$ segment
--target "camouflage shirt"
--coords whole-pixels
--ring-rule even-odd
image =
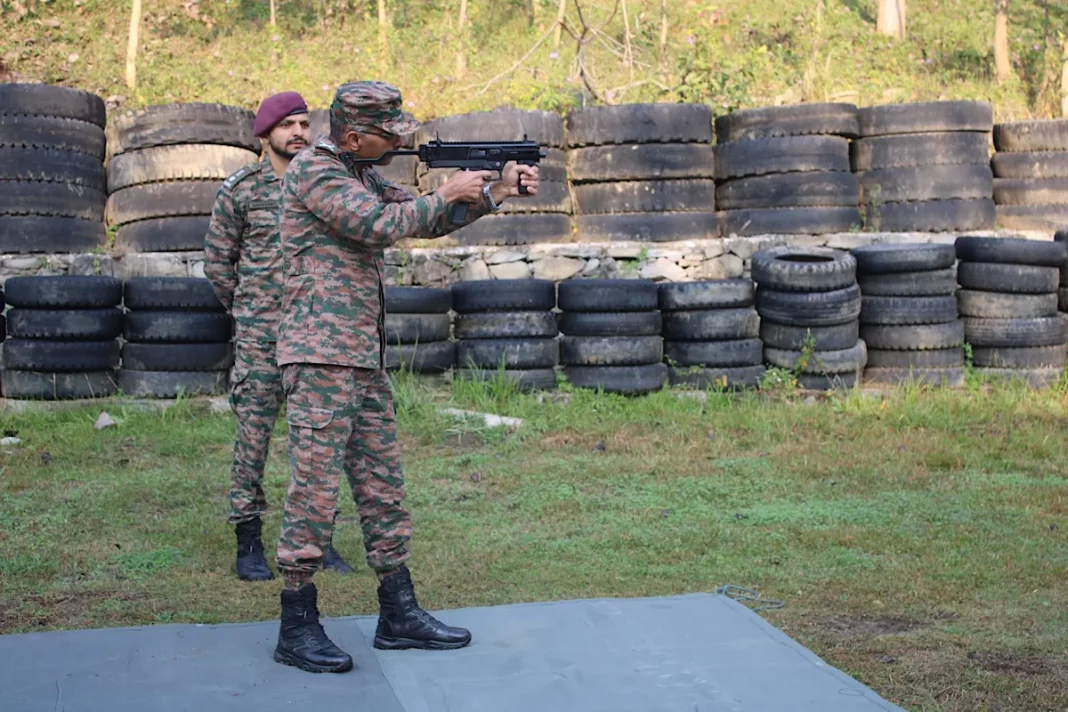
[[[238,341],[275,342],[282,297],[282,261],[279,236],[280,182],[268,159],[245,166],[227,178],[218,192],[205,242],[205,273],[221,302],[235,317]]]
[[[321,137],[293,158],[282,182],[281,244],[283,257],[284,289],[277,355],[277,364],[309,363],[380,369],[384,363],[384,290],[381,275],[384,248],[405,237],[437,238],[460,227],[449,222],[447,204],[436,191],[417,198],[369,167],[361,173],[346,163],[329,137]],[[488,212],[490,207],[484,201],[468,206],[467,224]]]

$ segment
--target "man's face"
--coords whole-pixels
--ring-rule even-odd
[[[301,113],[288,116],[282,119],[267,136],[267,141],[271,150],[280,157],[291,159],[302,149],[307,146],[310,138],[310,119],[308,113]]]
[[[352,130],[346,134],[345,149],[362,158],[375,158],[387,151],[399,149],[403,144],[403,138],[394,134],[390,134],[377,127],[364,129],[358,132]],[[392,161],[394,156],[388,156],[377,163],[381,165],[389,165]]]

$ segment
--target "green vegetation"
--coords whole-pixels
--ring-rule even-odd
[[[918,388],[811,399],[790,393],[789,385],[766,392],[692,398],[668,391],[637,399],[581,391],[535,398],[490,383],[441,386],[398,376],[396,393],[414,526],[413,571],[429,609],[602,596],[658,596],[716,589],[728,583],[751,588],[786,605],[760,614],[827,660],[907,709],[917,711],[1062,710],[1068,707],[1068,559],[1064,464],[1068,459],[1068,378],[1046,392],[975,383],[956,393]],[[115,402],[103,405],[119,424],[100,432],[93,428],[99,406],[4,415],[0,427],[23,441],[0,451],[0,633],[174,622],[229,622],[275,619],[280,583],[243,584],[233,576],[233,534],[225,519],[234,420],[186,401],[162,412],[139,412]],[[333,616],[376,613],[373,577],[362,562],[362,544],[353,503],[344,498],[335,543],[358,571],[352,578],[321,574],[323,609]],[[265,523],[265,542],[273,555],[287,479],[284,424],[279,426],[266,476],[271,513]],[[444,405],[524,418],[512,433],[440,413]]]
[[[717,114],[739,108],[805,101],[850,101],[859,105],[950,98],[991,100],[998,121],[1059,115],[1061,68],[1068,14],[1064,4],[1046,0],[1015,0],[1010,7],[1010,52],[1014,73],[1003,85],[995,81],[993,54],[994,3],[990,0],[914,0],[908,4],[908,38],[900,42],[875,33],[876,0],[750,0],[746,2],[668,1],[666,44],[661,48],[661,3],[656,0],[627,0],[627,24],[620,5],[612,16],[613,0],[580,0],[587,27],[604,31],[586,34],[581,53],[593,95],[576,74],[580,43],[566,31],[554,49],[555,0],[469,0],[466,32],[459,37],[457,0],[388,0],[389,25],[381,43],[375,0],[277,0],[277,24],[270,26],[269,0],[162,0],[145,3],[135,92],[123,83],[130,5],[129,0],[0,0],[5,31],[0,38],[0,75],[63,84],[123,97],[122,108],[177,101],[220,101],[254,108],[268,92],[299,89],[313,106],[327,106],[337,84],[355,78],[385,78],[401,87],[411,110],[421,119],[502,105],[563,111],[584,101],[707,101]],[[567,27],[582,37],[582,25],[574,0],[567,0]],[[509,71],[542,37],[543,41],[517,69]],[[464,55],[463,77],[458,74],[457,50]]]

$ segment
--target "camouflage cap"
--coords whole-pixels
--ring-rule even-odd
[[[358,81],[344,84],[338,87],[330,109],[331,118],[348,127],[357,130],[376,127],[386,132],[400,136],[411,134],[419,128],[420,122],[401,108],[401,93],[395,86],[379,81]]]

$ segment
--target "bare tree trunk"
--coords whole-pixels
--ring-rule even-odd
[[[1009,0],[995,0],[994,55],[997,79],[999,83],[1005,82],[1011,74],[1008,40],[1008,10]]]
[[[666,50],[668,31],[667,0],[661,0],[661,17],[660,46],[660,56],[662,63],[666,58],[667,53]]]
[[[383,49],[386,47],[387,39],[387,33],[388,21],[386,11],[386,0],[378,0],[378,23],[379,27],[378,36],[380,45]]]
[[[1068,41],[1063,46],[1063,64],[1061,78],[1061,117],[1068,119]]]
[[[270,0],[269,4],[270,8],[270,24],[272,27],[276,26],[276,0]]]
[[[566,0],[560,0],[557,14],[554,38],[554,49],[558,49],[560,44],[561,38],[562,26],[565,16],[566,4]]]
[[[529,28],[535,25],[537,18],[537,10],[538,0],[526,0],[526,9],[528,24]]]
[[[464,42],[468,0],[460,0],[460,4],[457,35],[456,74],[457,78],[463,78],[466,72],[466,68],[464,46]]]
[[[126,84],[131,90],[136,88],[136,57],[138,45],[138,39],[139,27],[141,19],[141,0],[132,0],[129,34],[126,62],[125,73]]]
[[[627,11],[627,4],[626,0],[622,0],[622,13],[625,29],[625,44],[624,63],[629,73],[629,81],[634,82],[634,75],[633,56],[631,44],[631,38],[628,14]]]
[[[882,34],[902,39],[906,36],[906,5],[905,0],[880,0],[877,19],[877,31]]]

